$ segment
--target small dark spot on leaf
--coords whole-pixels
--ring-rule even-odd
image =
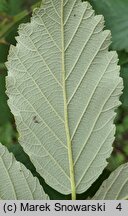
[[[77,14],[74,14],[74,18],[76,15]]]
[[[34,116],[33,119],[34,123],[39,123],[38,118],[37,120],[37,116]]]

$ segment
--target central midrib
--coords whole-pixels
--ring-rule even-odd
[[[65,51],[64,38],[64,5],[64,0],[61,0],[61,32],[62,48],[62,81],[63,91],[64,107],[64,115],[65,125],[66,137],[68,149],[69,168],[70,172],[70,178],[71,188],[72,200],[76,200],[76,188],[75,179],[74,166],[73,157],[72,146],[70,133],[69,126],[68,112],[67,103],[67,95],[66,86],[66,82],[65,77],[66,79],[65,64],[65,56],[64,49]]]

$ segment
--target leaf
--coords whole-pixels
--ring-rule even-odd
[[[15,160],[14,156],[10,153],[8,151],[6,147],[5,147],[0,144],[0,174],[1,172],[0,179],[0,199],[5,200],[36,200],[48,199],[48,196],[44,193],[43,189],[39,183],[38,179],[32,176],[32,175],[29,170],[26,169],[25,166]]]
[[[98,191],[93,198],[93,199],[98,200],[123,200],[128,199],[128,163],[122,165],[113,172],[112,173],[107,180],[105,180]]]
[[[105,18],[106,27],[111,30],[112,34],[112,39],[113,43],[112,44],[112,48],[115,50],[124,50],[122,49],[128,50],[128,41],[127,37],[128,33],[128,1],[126,0],[121,1],[121,0],[99,0],[90,0],[89,2],[91,3],[98,14],[103,14]]]
[[[110,31],[102,31],[104,22],[102,16],[94,16],[94,12],[89,3],[78,0],[62,1],[51,0],[45,2],[45,7],[42,6],[39,10],[35,10],[30,24],[24,24],[20,26],[16,47],[11,47],[7,65],[8,69],[7,86],[7,93],[9,97],[9,105],[15,117],[18,130],[20,134],[20,143],[30,158],[39,173],[51,187],[63,194],[68,194],[72,193],[72,199],[75,199],[75,193],[81,193],[89,188],[102,172],[107,163],[106,160],[110,155],[114,138],[115,128],[113,121],[115,115],[114,111],[115,107],[120,104],[119,97],[122,87],[122,80],[119,76],[119,66],[117,66],[117,54],[114,52],[108,52],[108,47],[110,43]]]

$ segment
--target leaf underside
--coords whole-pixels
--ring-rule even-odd
[[[115,52],[108,52],[108,47],[110,43],[110,31],[102,31],[104,24],[103,16],[95,16],[93,11],[89,3],[78,0],[46,0],[44,6],[34,11],[31,23],[20,25],[19,34],[16,47],[11,47],[7,65],[8,70],[7,85],[7,93],[9,97],[9,105],[15,117],[16,123],[20,136],[19,141],[35,166],[37,170],[49,185],[61,193],[69,195],[72,191],[72,185],[76,188],[76,193],[81,193],[88,189],[101,173],[107,164],[106,160],[110,155],[114,138],[115,128],[113,121],[115,115],[114,110],[119,104],[119,97],[122,87],[122,80],[119,76],[119,66],[117,66],[117,56]],[[75,179],[75,185],[72,184]]]
[[[26,169],[25,166],[18,162],[17,162],[12,154],[8,152],[7,148],[3,146],[0,143],[0,199],[5,200],[42,200],[42,199],[46,200],[49,198],[48,197],[44,192],[37,178],[33,177],[29,170]]]
[[[122,165],[113,172],[112,173],[109,178],[105,181],[103,183],[98,191],[93,198],[93,199],[98,200],[123,200],[128,199],[128,163]]]

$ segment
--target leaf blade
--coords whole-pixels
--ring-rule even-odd
[[[19,162],[17,162],[12,154],[8,152],[7,148],[1,145],[0,146],[0,171],[1,175],[0,182],[0,199],[7,200],[24,200],[31,199],[29,200],[38,199],[48,199],[48,196],[44,193],[43,189],[40,184],[37,178],[33,177],[29,170],[26,169],[24,165],[23,165]]]
[[[100,188],[93,198],[93,199],[100,200],[123,200],[128,198],[128,191],[127,187],[128,181],[127,177],[128,173],[128,163],[127,163],[120,166],[114,171],[111,174],[108,179],[104,181]]]
[[[24,149],[30,157],[38,172],[44,177],[46,182],[60,192],[66,194],[72,193],[71,186],[75,177],[76,192],[81,193],[88,189],[91,185],[102,172],[107,163],[106,159],[110,154],[112,150],[112,142],[114,138],[115,127],[113,125],[114,109],[119,103],[118,99],[122,88],[122,81],[119,77],[119,67],[116,65],[117,61],[117,56],[115,52],[108,52],[108,47],[110,43],[110,31],[102,31],[103,27],[103,20],[102,16],[94,16],[94,12],[88,3],[77,1],[46,1],[45,7],[35,11],[30,24],[20,26],[18,41],[16,48],[11,49],[7,66],[9,70],[7,80],[7,87],[9,99],[9,104],[15,117],[17,126],[20,133],[20,142]],[[96,171],[95,163],[99,170]],[[75,173],[72,176],[73,168]],[[102,132],[102,136],[98,134]]]

